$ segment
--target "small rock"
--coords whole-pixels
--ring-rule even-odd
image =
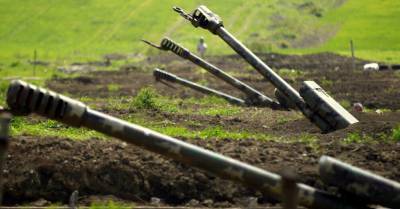
[[[122,148],[124,148],[128,145],[127,144],[126,142],[122,142],[121,145]]]
[[[213,204],[214,203],[213,200],[209,199],[207,199],[203,201],[202,204],[203,205],[209,207],[211,207]]]
[[[245,206],[250,208],[254,207],[257,207],[258,205],[258,198],[256,197],[249,197],[247,200],[247,206]]]
[[[161,201],[161,199],[156,197],[151,197],[150,202],[150,204],[156,206],[160,205]]]
[[[51,204],[52,203],[42,198],[40,199],[39,199],[31,203],[32,206],[43,207],[43,206],[47,206]]]
[[[191,199],[186,205],[190,207],[192,207],[199,206],[200,202],[199,201],[195,199]]]

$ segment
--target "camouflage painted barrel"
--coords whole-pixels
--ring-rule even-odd
[[[222,98],[233,104],[238,105],[245,105],[245,101],[241,99],[235,97],[216,90],[203,86],[198,84],[179,77],[173,74],[156,68],[153,72],[153,76],[158,80],[165,80],[171,82],[180,84],[187,87],[205,94],[212,95]]]
[[[162,134],[148,129],[91,109],[82,103],[48,90],[40,88],[26,83],[22,81],[13,81],[8,90],[7,97],[7,103],[11,111],[15,114],[23,114],[36,113],[42,116],[50,118],[75,127],[86,127],[117,138],[127,142],[197,168],[202,169],[222,178],[231,180],[242,183],[259,190],[270,197],[278,200],[282,200],[282,193],[281,176],[255,167],[199,147]],[[303,184],[297,184],[299,191],[299,204],[310,208],[321,209],[363,209],[369,207],[357,205],[313,188]]]
[[[316,105],[317,110],[311,109],[299,93],[250,50],[225,29],[221,18],[206,7],[202,5],[197,8],[192,14],[187,14],[181,9],[176,7],[173,9],[182,15],[185,18],[191,22],[193,26],[203,28],[210,31],[212,33],[217,35],[224,41],[236,52],[241,56],[252,66],[269,81],[287,98],[312,122],[320,128],[325,133],[331,132],[348,126],[359,121],[355,118],[343,108],[338,109],[334,108],[328,110],[322,109],[325,107],[338,107],[338,104],[330,104],[331,100],[330,97],[324,96],[319,98],[320,104]],[[320,111],[324,113],[324,115],[320,115]],[[306,83],[305,85],[306,89],[308,86]]]
[[[261,106],[265,106],[270,107],[274,109],[281,109],[281,106],[275,101],[258,91],[246,84],[225,72],[219,68],[213,65],[201,58],[192,53],[187,49],[183,47],[169,38],[163,38],[159,47],[156,46],[156,48],[172,51],[172,52],[181,57],[190,61],[206,70],[210,73],[224,81],[242,92],[246,95],[246,102],[248,105]],[[148,42],[144,41],[152,46],[155,45]]]
[[[356,167],[327,156],[320,157],[319,168],[320,176],[325,183],[335,186],[360,198],[364,201],[369,203],[380,204],[380,205],[392,208],[400,208],[400,185],[399,183],[374,174],[368,171]]]

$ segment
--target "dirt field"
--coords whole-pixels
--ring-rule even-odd
[[[299,142],[291,142],[261,141],[252,139],[236,140],[229,139],[219,140],[203,140],[188,138],[181,139],[273,172],[278,172],[288,166],[298,172],[299,181],[320,188],[335,192],[335,189],[324,186],[318,177],[317,166],[320,155],[330,155],[352,164],[372,171],[394,180],[400,181],[400,171],[397,165],[400,158],[400,143],[379,141],[379,137],[385,134],[390,135],[393,128],[400,123],[400,75],[393,71],[365,72],[353,70],[351,59],[331,54],[323,54],[303,56],[294,56],[271,54],[262,54],[261,57],[274,69],[295,69],[294,73],[285,74],[285,78],[297,88],[303,80],[315,80],[337,100],[349,103],[360,102],[370,109],[378,109],[386,110],[380,115],[373,111],[362,113],[352,113],[361,121],[357,125],[325,135],[304,118],[282,123],[278,121],[279,117],[299,115],[295,112],[275,111],[265,108],[245,107],[241,113],[233,116],[206,116],[193,113],[179,114],[148,110],[144,116],[146,120],[168,120],[178,124],[184,124],[188,121],[196,121],[200,124],[192,129],[202,129],[212,126],[220,126],[227,130],[242,130],[250,132],[265,133],[290,138],[299,138],[305,134],[318,139],[315,145]],[[160,205],[220,207],[247,206],[255,200],[260,206],[275,202],[255,190],[214,177],[203,172],[115,140],[98,140],[74,141],[63,138],[40,138],[32,136],[13,137],[5,171],[5,203],[11,205],[33,202],[42,199],[52,202],[67,203],[71,193],[75,190],[79,191],[81,204],[86,204],[105,197],[110,197],[114,200],[134,202],[140,205],[158,204],[155,198],[161,199]],[[102,98],[124,96],[134,96],[141,87],[152,85],[163,95],[184,98],[194,97],[199,98],[203,95],[184,88],[171,89],[160,83],[155,82],[151,74],[152,68],[157,66],[193,81],[206,81],[210,87],[235,95],[240,96],[236,91],[226,84],[201,71],[195,66],[175,56],[154,56],[141,63],[137,63],[118,71],[108,71],[91,73],[72,79],[55,79],[48,82],[47,86],[52,90],[67,93],[73,97],[85,96]],[[268,95],[272,96],[274,88],[255,71],[236,56],[210,57],[211,62]],[[343,139],[350,133],[355,133],[375,139],[370,143],[343,143]],[[100,109],[114,116],[130,114],[129,110],[122,112],[105,107]],[[105,87],[112,83],[120,85],[119,91],[111,91]],[[356,59],[356,65],[359,70],[365,61]]]

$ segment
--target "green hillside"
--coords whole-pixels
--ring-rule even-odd
[[[104,54],[117,52],[126,53],[155,53],[139,41],[143,38],[157,42],[164,36],[168,36],[192,49],[200,36],[204,36],[210,47],[210,53],[221,53],[228,54],[233,52],[222,41],[203,30],[194,28],[171,10],[172,5],[178,5],[188,10],[193,10],[198,4],[205,4],[223,18],[226,28],[247,44],[252,49],[259,51],[273,51],[303,53],[327,50],[342,53],[348,53],[348,43],[351,38],[355,41],[357,55],[372,59],[377,58],[387,61],[400,61],[400,36],[396,34],[400,24],[400,2],[396,0],[319,0],[272,0],[268,1],[258,0],[232,0],[226,1],[204,0],[183,1],[175,0],[134,0],[124,1],[90,0],[86,1],[72,0],[28,0],[22,1],[0,0],[0,60],[27,59],[31,57],[36,48],[41,59],[61,60],[92,59]]]

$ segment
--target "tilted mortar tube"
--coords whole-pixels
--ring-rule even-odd
[[[331,97],[318,85],[312,81],[303,82],[303,85],[299,93],[252,52],[244,45],[225,29],[221,18],[210,10],[205,5],[200,5],[192,14],[188,14],[178,7],[174,7],[173,9],[186,19],[189,20],[194,27],[200,27],[207,30],[216,35],[217,35],[224,41],[236,52],[241,56],[252,66],[269,81],[286,97],[312,122],[320,128],[322,132],[326,133],[345,128],[350,125],[358,122],[358,120],[353,116]],[[301,92],[306,92],[305,96]],[[311,106],[310,103],[317,104]]]
[[[220,91],[215,90],[198,84],[179,77],[173,74],[156,68],[153,72],[153,76],[158,80],[163,80],[171,82],[180,84],[187,87],[203,93],[205,94],[212,95],[222,98],[226,100],[230,103],[232,104],[244,106],[245,105],[245,101],[243,100],[227,94]]]
[[[156,46],[156,45],[144,40],[143,41],[149,45],[161,50],[165,50],[170,51],[184,59],[186,59],[197,65],[201,67],[210,73],[244,93],[247,97],[245,102],[249,105],[269,107],[273,109],[283,109],[283,107],[277,102],[266,96],[260,92],[227,73],[192,53],[187,49],[183,47],[169,38],[166,37],[162,39],[160,46]]]

